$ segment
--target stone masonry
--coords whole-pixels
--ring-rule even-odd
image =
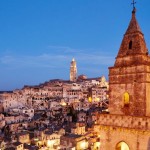
[[[148,49],[147,49],[143,34],[136,19],[136,9],[134,8],[132,12],[132,17],[127,30],[123,38],[114,66],[109,68],[109,99],[110,97],[109,106],[109,114],[98,114],[97,119],[95,123],[94,130],[99,136],[101,141],[101,150],[150,150],[150,57],[148,53]]]

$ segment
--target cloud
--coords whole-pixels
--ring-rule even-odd
[[[2,62],[0,63],[7,64],[12,63],[14,61],[14,57],[12,56],[8,56],[10,55],[6,56],[8,55],[1,57],[0,61]]]
[[[114,60],[114,57],[109,55],[103,54],[104,55],[92,54],[80,54],[80,56],[78,56],[78,60],[82,61],[84,64],[89,63],[95,65],[109,65],[113,64]]]
[[[38,67],[53,68],[68,67],[69,69],[70,62],[74,56],[77,61],[77,64],[82,64],[82,66],[92,66],[96,65],[105,66],[112,65],[114,61],[114,57],[107,53],[99,50],[91,49],[76,49],[65,46],[48,46],[49,50],[50,49],[52,50],[49,52],[43,53],[40,55],[29,55],[31,56],[25,55],[5,55],[0,58],[0,61],[1,65],[11,66],[12,70],[13,68],[32,67]],[[56,53],[54,50],[54,49],[58,51]]]
[[[67,60],[67,57],[63,55],[58,55],[44,54],[40,54],[42,55],[34,56],[12,56],[14,55],[10,56],[2,56],[0,59],[1,66],[2,65],[4,65],[8,67],[12,67],[10,68],[13,69],[25,67],[37,67],[42,68],[40,67],[49,68],[56,68],[62,64]]]
[[[64,53],[62,54],[66,56],[66,52],[68,57],[71,60],[72,57],[74,57],[78,60],[82,61],[82,63],[86,63],[91,62],[93,64],[110,65],[114,62],[114,60],[115,56],[111,55],[110,52],[101,50],[102,49],[89,49],[91,48],[85,49],[73,48],[65,46],[48,46],[50,50],[55,50],[59,53],[63,53],[62,52]]]
[[[78,50],[67,46],[59,46],[49,45],[48,48],[50,50],[58,51],[59,52],[70,53],[74,53]]]

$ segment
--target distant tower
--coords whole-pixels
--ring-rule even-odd
[[[77,68],[75,59],[73,58],[71,62],[70,71],[70,81],[71,81],[75,82],[77,79]]]

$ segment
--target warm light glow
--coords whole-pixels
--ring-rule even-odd
[[[88,100],[91,104],[92,101],[92,97],[89,97]]]
[[[100,142],[96,142],[95,144],[95,148],[98,148],[99,150],[100,146]]]
[[[64,102],[61,102],[62,107],[63,106],[64,106],[68,105]]]
[[[100,98],[96,98],[96,101],[99,102],[100,100]]]
[[[54,141],[50,140],[48,140],[47,143],[47,147],[52,147],[54,143]]]
[[[38,138],[34,138],[34,141],[38,141],[39,139]]]
[[[117,150],[130,150],[128,146],[125,142],[119,142],[121,143],[117,144],[116,149]]]
[[[129,95],[126,91],[123,96],[124,101],[124,105],[128,105],[129,103]]]
[[[83,141],[82,143],[81,141],[80,148],[82,149],[86,149],[87,148],[87,144],[89,144],[85,141]]]
[[[107,109],[104,110],[107,112],[109,112],[109,110]]]
[[[84,142],[82,142],[80,146],[80,147],[84,149],[86,147],[86,143]]]
[[[75,99],[74,102],[81,102],[77,99]]]

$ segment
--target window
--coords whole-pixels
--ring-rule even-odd
[[[116,145],[116,150],[130,150],[128,145],[124,142],[121,142]]]
[[[132,49],[132,41],[130,41],[129,44],[129,49]]]
[[[138,122],[138,126],[141,126],[141,122]]]
[[[130,97],[129,95],[126,91],[123,96],[123,98],[124,106],[128,106],[129,104],[129,103],[130,99],[129,101]]]

